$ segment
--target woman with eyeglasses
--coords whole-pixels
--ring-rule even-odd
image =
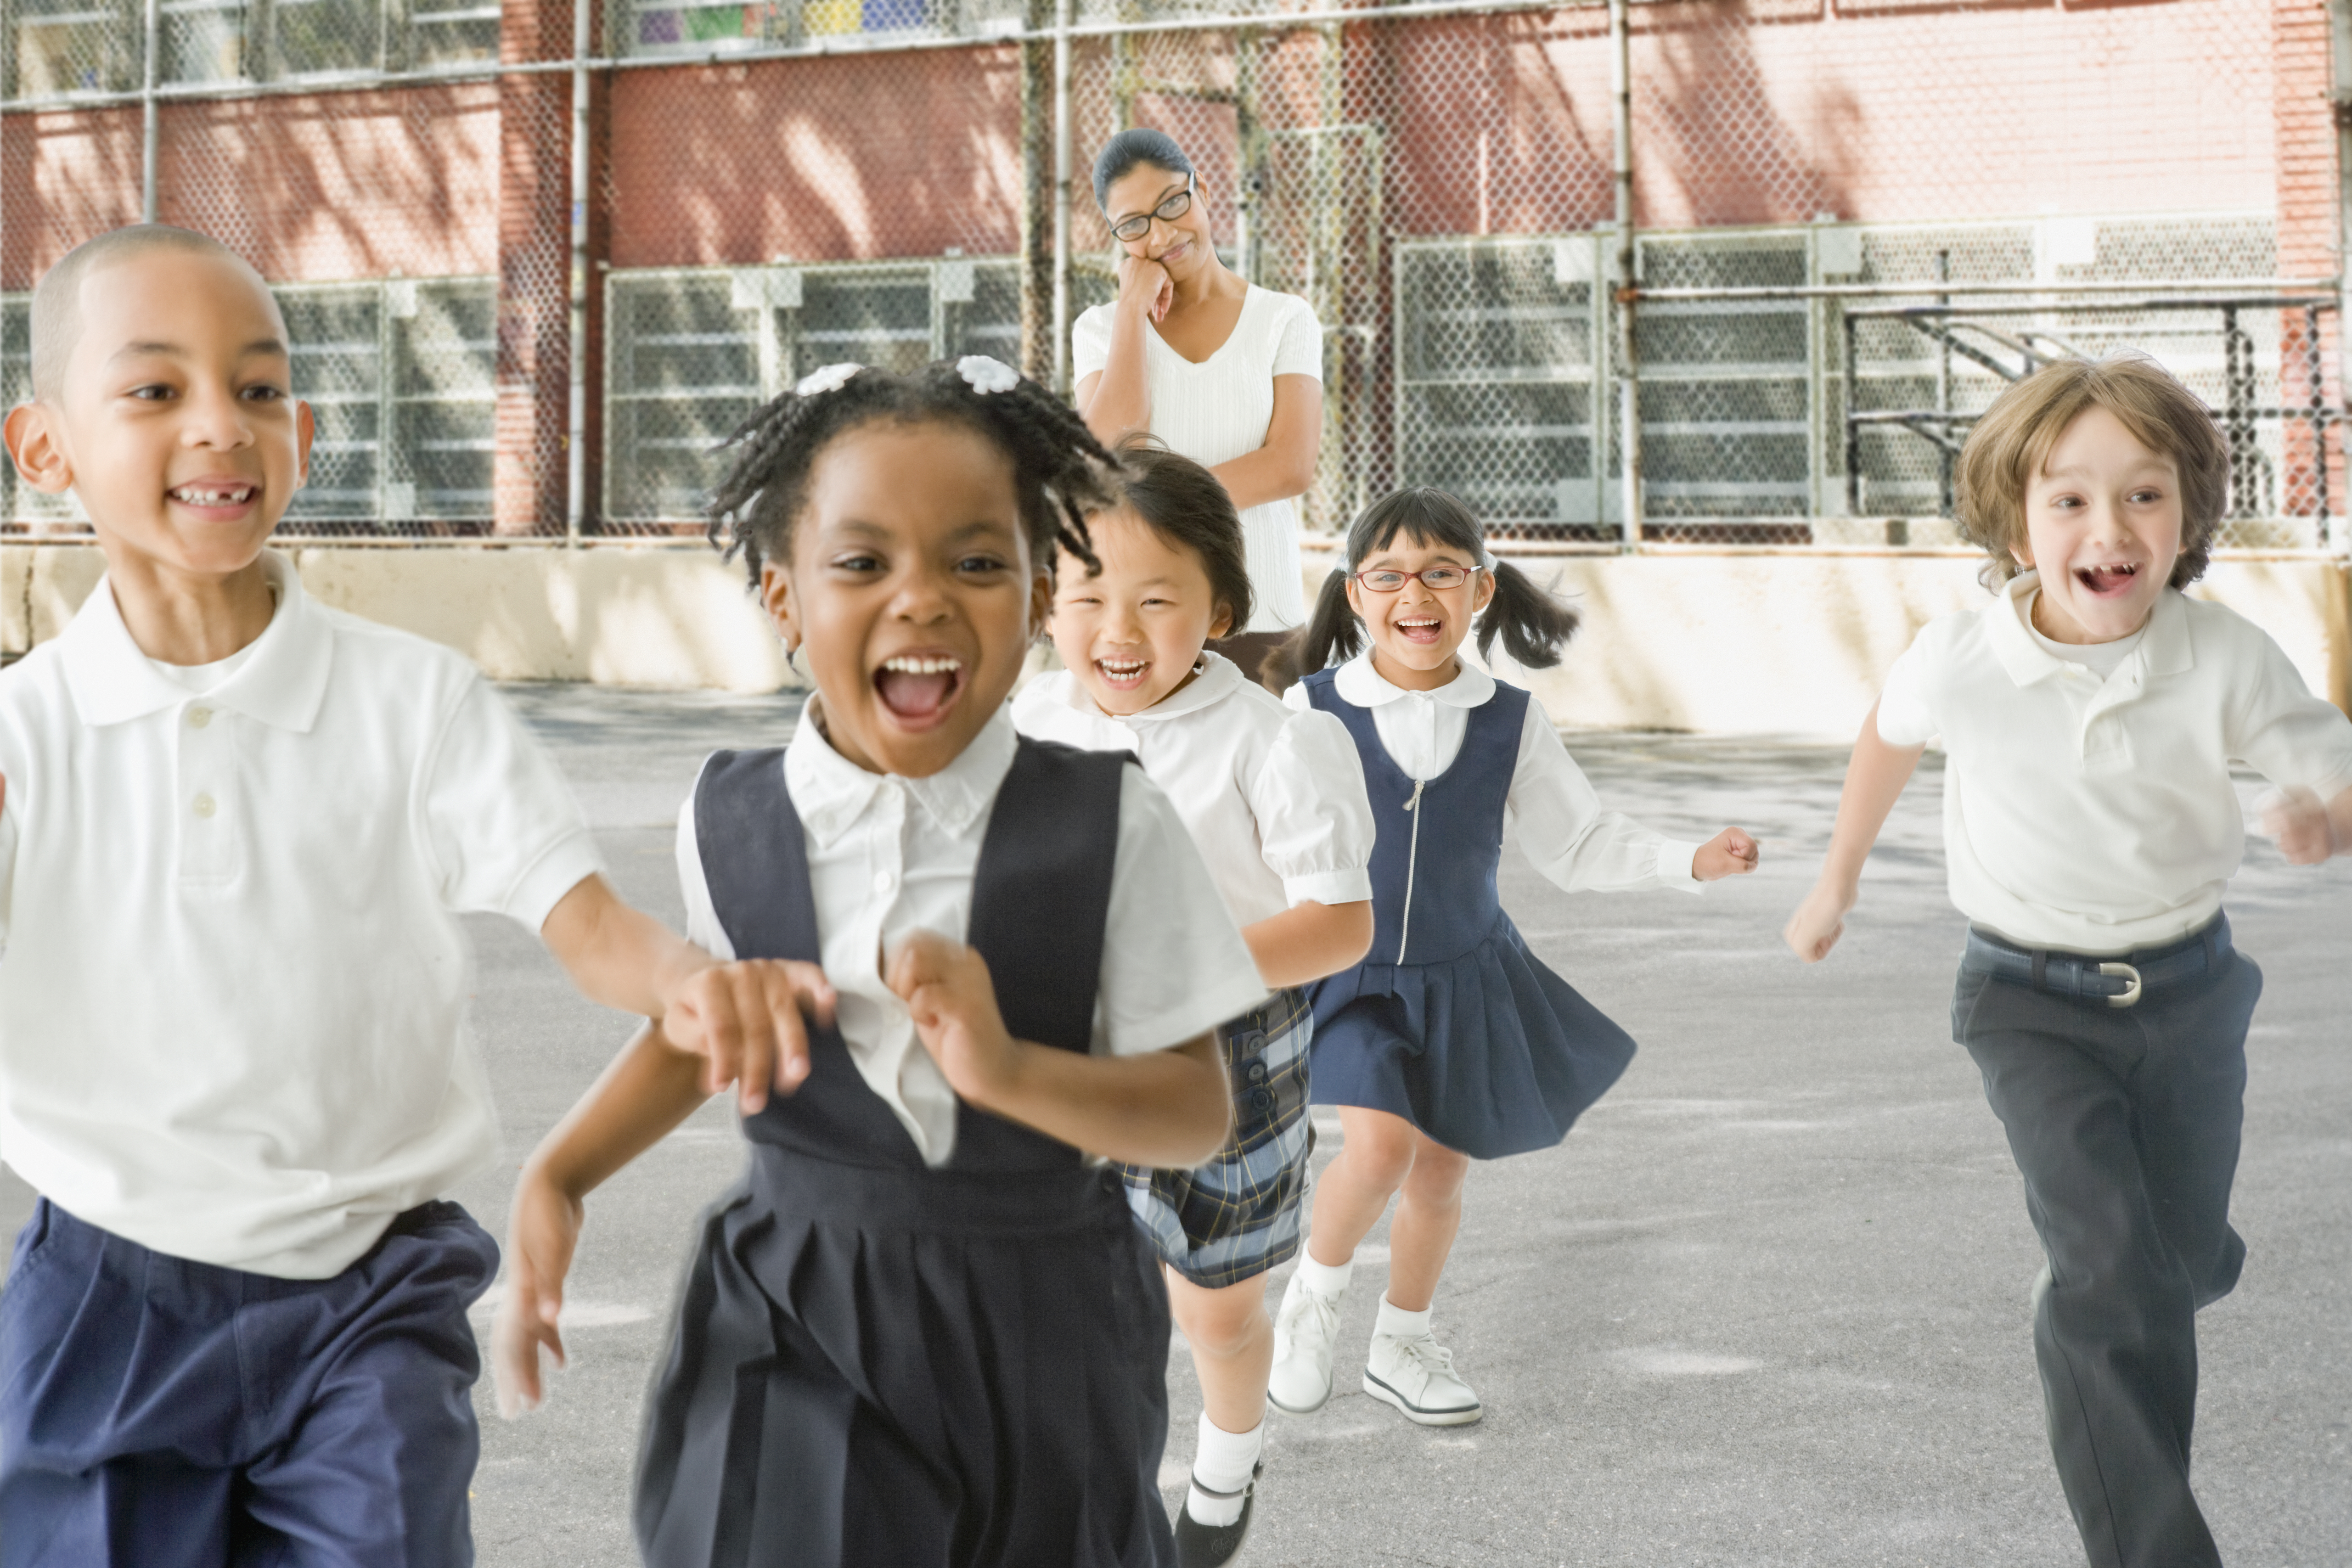
[[[1214,247],[1206,203],[1191,160],[1165,132],[1138,128],[1112,136],[1094,161],[1093,187],[1106,224],[1119,246],[1118,300],[1083,312],[1073,329],[1076,404],[1090,428],[1108,446],[1138,431],[1214,472],[1241,514],[1255,609],[1248,625],[1215,646],[1255,680],[1267,655],[1305,619],[1297,499],[1315,476],[1322,423],[1321,329],[1307,300],[1251,284],[1221,263]]]

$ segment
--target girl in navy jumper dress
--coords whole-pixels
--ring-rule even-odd
[[[1346,1144],[1318,1186],[1307,1248],[1278,1312],[1271,1399],[1294,1413],[1318,1409],[1329,1395],[1338,1315],[1357,1247],[1400,1191],[1390,1274],[1362,1382],[1364,1391],[1424,1426],[1475,1422],[1483,1407],[1430,1332],[1431,1301],[1457,1228],[1467,1163],[1553,1146],[1622,1072],[1634,1051],[1633,1040],[1532,955],[1497,900],[1500,845],[1512,831],[1537,867],[1563,889],[1685,887],[1755,869],[1758,846],[1736,827],[1700,845],[1671,841],[1601,806],[1532,696],[1461,662],[1456,653],[1475,623],[1482,656],[1498,635],[1518,664],[1549,667],[1574,626],[1573,615],[1517,570],[1489,558],[1477,520],[1453,497],[1423,488],[1391,495],[1359,517],[1346,539],[1347,570],[1329,577],[1300,646],[1300,666],[1312,671],[1285,699],[1339,716],[1361,754],[1375,821],[1373,946],[1364,964],[1314,986],[1313,1100],[1339,1106]]]
[[[753,418],[714,506],[787,647],[804,654],[816,691],[788,747],[715,754],[681,814],[678,860],[691,936],[803,1005],[809,1025],[778,1060],[706,1061],[641,1034],[525,1166],[514,1207],[509,1280],[494,1341],[505,1403],[536,1403],[541,1345],[561,1355],[557,1314],[587,1191],[734,1081],[751,1155],[745,1180],[705,1215],[646,1408],[635,1504],[638,1545],[651,1568],[755,1562],[929,1568],[1166,1568],[1174,1553],[1157,1480],[1165,1428],[1166,1296],[1108,1160],[1176,1166],[1206,1158],[1224,1139],[1231,1103],[1211,1030],[1266,999],[1249,955],[1174,807],[1128,759],[1019,738],[1003,706],[1049,603],[1053,550],[1091,559],[1081,509],[1101,503],[1108,457],[1058,401],[994,361],[973,357],[908,378],[847,365],[817,372]]]

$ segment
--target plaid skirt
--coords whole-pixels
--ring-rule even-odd
[[[1234,1130],[1227,1144],[1209,1163],[1190,1170],[1124,1166],[1128,1202],[1163,1260],[1194,1284],[1212,1289],[1235,1284],[1269,1270],[1295,1256],[1300,1241],[1303,1199],[1314,1139],[1307,1110],[1313,1014],[1302,989],[1282,989],[1266,1005],[1221,1026],[1216,1033],[1235,1097]]]

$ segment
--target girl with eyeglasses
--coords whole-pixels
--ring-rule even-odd
[[[1457,1229],[1469,1162],[1552,1147],[1622,1071],[1635,1050],[1631,1038],[1533,956],[1496,898],[1502,841],[1513,835],[1538,870],[1564,890],[1684,888],[1756,869],[1758,845],[1736,827],[1700,845],[1669,840],[1602,806],[1532,695],[1461,660],[1457,651],[1475,630],[1483,660],[1497,639],[1521,666],[1553,667],[1576,624],[1574,614],[1517,569],[1490,557],[1478,519],[1451,495],[1413,488],[1376,502],[1349,530],[1345,570],[1328,578],[1296,651],[1307,674],[1284,701],[1339,716],[1360,754],[1375,823],[1372,947],[1361,965],[1313,984],[1312,1100],[1339,1106],[1345,1145],[1317,1183],[1307,1246],[1276,1316],[1270,1399],[1287,1412],[1313,1412],[1329,1396],[1339,1313],[1358,1246],[1401,1194],[1362,1389],[1423,1426],[1475,1422],[1484,1407],[1432,1333],[1432,1300]]]
[[[1192,163],[1165,133],[1139,127],[1110,138],[1095,159],[1092,185],[1104,219],[1118,247],[1119,297],[1081,314],[1072,328],[1076,404],[1091,431],[1108,446],[1139,432],[1213,471],[1241,515],[1255,609],[1249,621],[1216,646],[1255,681],[1267,654],[1306,619],[1297,500],[1314,481],[1322,424],[1321,329],[1306,299],[1252,285],[1223,264],[1215,251],[1205,197]]]

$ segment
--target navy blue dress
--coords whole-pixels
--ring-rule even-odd
[[[930,1169],[888,1106],[866,1086],[837,1030],[812,1027],[809,1078],[742,1124],[752,1155],[747,1180],[706,1214],[681,1292],[672,1342],[647,1398],[635,1506],[639,1547],[649,1568],[793,1564],[796,1568],[1160,1568],[1174,1556],[1157,1479],[1165,1437],[1169,1309],[1150,1243],[1131,1219],[1117,1173],[1030,1129],[961,1104],[949,1164]],[[1015,1037],[1075,1051],[1089,1049],[1116,845],[1122,754],[1081,752],[1024,739],[993,806],[975,874],[969,939],[987,961],[1005,1022]],[[781,751],[716,754],[695,795],[698,844],[715,910],[739,956],[818,960],[821,950],[801,825],[786,788]]]
[[[1365,962],[1309,987],[1317,1023],[1310,1071],[1314,1103],[1369,1107],[1403,1117],[1437,1143],[1483,1160],[1549,1147],[1621,1076],[1635,1050],[1633,1039],[1533,956],[1499,903],[1496,883],[1509,786],[1516,768],[1529,694],[1497,681],[1491,701],[1469,712],[1465,740],[1454,763],[1439,777],[1418,784],[1399,768],[1379,738],[1371,712],[1340,697],[1329,669],[1303,681],[1312,705],[1345,723],[1360,754],[1378,835],[1371,865],[1376,936]]]

